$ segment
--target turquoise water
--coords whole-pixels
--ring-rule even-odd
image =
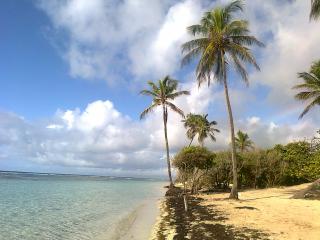
[[[0,240],[38,240],[47,239],[58,240],[111,239],[118,224],[145,201],[152,198],[157,198],[161,196],[161,187],[165,183],[149,180],[122,179],[103,177],[66,176],[12,173],[8,173],[0,172]]]

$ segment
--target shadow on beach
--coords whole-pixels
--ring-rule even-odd
[[[183,202],[182,193],[180,189],[177,189],[167,196],[163,205],[163,210],[166,214],[163,215],[159,227],[157,235],[157,240],[164,240],[168,239],[168,233],[171,229],[175,229],[175,234],[173,239],[178,240],[182,239],[203,240],[224,239],[222,240],[245,239],[268,239],[268,234],[262,232],[254,229],[245,228],[237,229],[230,225],[223,224],[223,221],[228,219],[220,212],[211,210],[209,209],[214,209],[214,205],[208,206],[201,206],[201,199],[193,196],[188,196],[188,203],[189,211],[185,213]]]

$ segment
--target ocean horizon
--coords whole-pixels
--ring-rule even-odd
[[[0,171],[0,190],[3,194],[0,200],[0,238],[5,240],[70,239],[88,240],[95,239],[120,239],[129,229],[134,219],[138,216],[138,212],[146,203],[151,202],[155,203],[162,195],[165,182],[158,179],[125,177],[117,177],[90,175],[21,172],[7,171]]]

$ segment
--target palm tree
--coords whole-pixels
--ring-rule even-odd
[[[151,81],[148,82],[150,89],[142,90],[140,93],[147,96],[151,96],[153,99],[152,104],[143,111],[140,116],[140,119],[142,119],[149,113],[153,111],[156,107],[161,106],[163,111],[163,119],[164,131],[165,141],[167,160],[168,173],[170,182],[170,187],[174,186],[173,185],[169,152],[169,146],[167,134],[168,108],[184,117],[183,111],[174,104],[171,101],[178,97],[182,95],[190,95],[189,91],[177,91],[178,81],[173,79],[168,76],[167,75],[164,79],[160,79],[157,84]]]
[[[320,16],[320,0],[311,0],[311,6],[310,19],[312,19],[317,20]]]
[[[204,141],[207,137],[210,137],[212,141],[216,141],[215,134],[215,132],[220,132],[219,130],[215,128],[215,125],[217,125],[217,121],[211,121],[211,122],[207,119],[208,115],[209,114],[203,115],[189,113],[186,118],[187,119],[183,120],[185,128],[187,128],[187,137],[191,140],[189,144],[189,147],[197,134],[198,136],[198,140],[199,144],[203,147]]]
[[[307,102],[307,106],[299,116],[300,120],[306,113],[308,113],[311,108],[317,105],[320,105],[320,60],[315,62],[311,65],[311,67],[310,72],[304,72],[298,73],[298,77],[303,79],[304,83],[294,86],[293,89],[297,89],[302,90],[302,91],[295,95],[295,98],[300,101]]]
[[[239,130],[237,133],[237,136],[235,137],[235,141],[237,149],[242,153],[248,150],[254,148],[252,139],[251,141],[248,134],[243,132]]]
[[[193,60],[200,57],[196,70],[197,78],[200,86],[204,81],[210,85],[212,77],[219,83],[223,84],[229,118],[232,148],[233,178],[233,186],[230,194],[230,198],[238,199],[237,180],[237,164],[235,144],[234,123],[229,95],[227,77],[228,69],[234,68],[240,75],[246,84],[248,84],[248,74],[245,67],[245,63],[249,63],[259,70],[259,67],[249,47],[254,45],[263,46],[263,43],[250,34],[248,27],[248,22],[244,20],[234,20],[234,14],[243,10],[242,1],[238,0],[223,7],[218,7],[204,14],[200,24],[189,26],[188,30],[194,39],[182,45],[182,51],[184,54],[182,65],[188,64]]]

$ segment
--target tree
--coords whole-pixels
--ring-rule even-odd
[[[312,19],[317,20],[320,16],[320,0],[311,0],[311,6],[310,19]]]
[[[237,164],[235,144],[234,124],[229,94],[227,76],[228,71],[232,66],[239,73],[243,81],[248,84],[248,74],[245,67],[246,63],[250,64],[259,70],[259,67],[249,47],[254,45],[263,46],[263,43],[250,34],[248,26],[248,21],[242,19],[238,20],[234,20],[234,14],[243,10],[243,6],[242,1],[237,0],[223,7],[218,7],[204,14],[201,20],[200,24],[193,25],[188,27],[188,31],[195,38],[190,41],[183,44],[182,49],[184,56],[182,62],[182,66],[191,62],[191,61],[200,57],[196,70],[197,79],[200,86],[203,82],[207,82],[209,86],[212,78],[213,78],[219,83],[223,84],[229,118],[232,152],[233,174],[233,186],[230,194],[230,198],[238,199],[237,180]]]
[[[163,79],[159,80],[157,84],[151,81],[148,82],[150,89],[143,90],[140,92],[142,95],[151,96],[153,99],[152,104],[143,111],[140,116],[140,119],[143,119],[147,114],[151,112],[157,107],[161,106],[163,111],[163,120],[164,132],[166,151],[167,160],[168,174],[170,182],[170,186],[173,186],[171,171],[170,157],[169,152],[169,146],[167,132],[168,108],[184,117],[184,114],[182,110],[172,103],[172,100],[180,96],[185,95],[190,95],[189,91],[177,91],[178,81],[173,79],[167,76]]]
[[[214,166],[215,162],[214,162],[216,155],[212,152],[211,152],[206,148],[198,146],[189,146],[191,147],[186,147],[181,150],[175,157],[173,161],[173,165],[179,170],[179,175],[181,176],[183,183],[187,182],[190,186],[192,193],[197,193],[200,185],[200,181],[206,174],[208,170]]]
[[[311,108],[320,104],[320,61],[316,61],[318,62],[314,62],[311,66],[310,72],[304,72],[298,73],[298,77],[303,79],[304,83],[294,86],[293,89],[297,89],[302,90],[302,91],[295,95],[295,98],[300,101],[307,102],[307,105],[303,112],[299,115],[300,120],[306,113],[308,113]]]
[[[184,127],[187,128],[187,136],[190,140],[189,147],[197,134],[198,136],[198,140],[199,144],[203,147],[204,141],[209,136],[212,141],[216,141],[215,134],[216,132],[220,132],[219,130],[214,127],[218,124],[217,123],[216,121],[211,121],[211,122],[207,119],[208,115],[209,114],[203,115],[189,113],[186,118],[186,119],[183,120],[184,124]]]
[[[253,141],[251,140],[250,139],[247,133],[245,133],[239,130],[237,133],[237,136],[235,138],[236,148],[242,153],[250,149],[253,149]]]

